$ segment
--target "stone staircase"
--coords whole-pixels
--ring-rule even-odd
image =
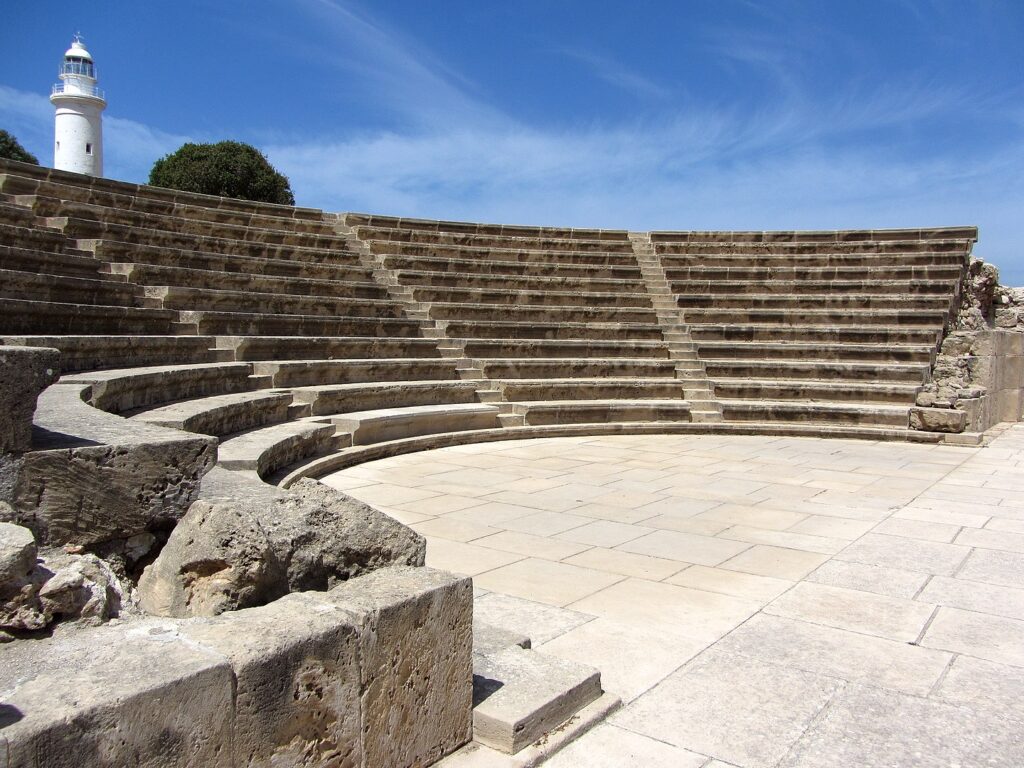
[[[685,397],[690,403],[694,421],[706,423],[722,422],[722,408],[715,398],[714,389],[707,377],[705,368],[697,353],[697,348],[692,339],[680,313],[670,285],[655,251],[649,233],[631,232],[629,236],[638,263],[670,351],[672,360],[676,362],[676,377],[684,382]]]

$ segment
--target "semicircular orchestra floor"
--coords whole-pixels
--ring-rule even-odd
[[[772,437],[676,436],[583,437],[459,446],[368,463],[322,479],[409,524],[428,538],[428,565],[474,576],[478,617],[531,636],[536,651],[583,661],[601,669],[604,687],[624,700],[620,711],[546,762],[553,766],[819,766],[1024,765],[1024,517],[1024,426],[1014,426],[983,448]]]

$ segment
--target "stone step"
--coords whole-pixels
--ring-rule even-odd
[[[506,359],[488,358],[481,361],[485,375],[493,379],[587,378],[624,377],[659,377],[674,379],[676,371],[676,362],[670,359],[630,358],[584,358],[571,360],[563,358],[532,358]]]
[[[769,295],[745,293],[733,295],[709,294],[692,294],[676,296],[670,303],[687,311],[693,308],[736,309],[841,309],[894,311],[899,310],[925,310],[943,313],[948,310],[951,296],[941,295],[867,294],[777,294]],[[661,306],[657,299],[654,306]]]
[[[345,225],[351,227],[359,226],[403,230],[485,234],[524,237],[550,236],[571,239],[628,241],[629,233],[624,230],[593,228],[578,228],[516,225],[409,218],[360,213],[346,213],[341,215]]]
[[[340,431],[351,434],[353,445],[365,445],[397,439],[431,434],[495,428],[500,426],[498,419],[499,407],[492,404],[476,403],[409,406],[353,412],[330,418]]]
[[[678,421],[691,421],[690,402],[681,399],[665,400],[652,399],[642,400],[569,400],[521,401],[514,404],[513,413],[523,415],[528,426],[556,424]]]
[[[280,258],[229,253],[216,253],[184,248],[177,248],[112,240],[80,239],[76,243],[85,252],[93,254],[100,261],[114,263],[130,263],[186,269],[199,269],[216,272],[247,274],[259,276],[364,282],[373,281],[372,271],[360,264],[356,254],[294,251],[281,254]]]
[[[364,383],[319,385],[291,389],[290,393],[295,402],[309,404],[311,416],[331,415],[350,412],[388,409],[407,406],[457,404],[484,402],[479,398],[478,387],[474,382],[457,380],[443,381],[369,381]]]
[[[535,358],[620,357],[665,359],[669,357],[669,349],[662,340],[631,340],[623,339],[609,341],[594,339],[470,339],[465,341],[464,347],[465,353],[477,359],[492,358]]]
[[[216,336],[216,346],[231,353],[231,359],[242,361],[361,359],[386,358],[398,359],[421,358],[439,358],[441,354],[436,343],[430,339],[402,337],[348,336],[337,337],[327,336]]]
[[[181,311],[177,313],[180,323],[191,332],[206,335],[231,336],[348,336],[415,337],[420,336],[420,326],[415,320],[394,318],[336,317],[282,314],[276,315],[253,312]],[[152,312],[165,310],[148,310]]]
[[[168,335],[174,332],[177,315],[174,311],[131,307],[38,301],[0,297],[0,334],[80,334],[84,328],[95,334],[147,334]]]
[[[698,345],[701,359],[710,372],[713,367],[729,361],[745,364],[761,361],[775,362],[780,361],[807,361],[833,363],[914,364],[929,367],[934,353],[934,347],[907,345],[843,344],[780,342],[775,343],[765,342],[737,343],[731,342],[703,342]]]
[[[690,327],[690,336],[700,349],[722,346],[726,344],[765,343],[775,343],[790,342],[796,344],[820,343],[829,345],[839,344],[917,346],[932,349],[938,344],[941,329],[912,327],[890,328],[883,326],[820,326],[744,325],[712,324],[696,324]]]
[[[433,303],[429,311],[429,317],[438,320],[489,320],[496,317],[522,322],[534,321],[545,322],[577,322],[581,323],[596,322],[657,323],[657,317],[652,309],[639,307],[540,306],[518,304],[502,305]]]
[[[254,471],[262,478],[266,478],[301,460],[326,454],[349,444],[348,436],[336,435],[335,425],[308,421],[298,421],[273,425],[237,434],[221,441],[218,448],[218,466],[225,469]]]
[[[388,257],[415,258],[459,259],[480,263],[488,261],[511,262],[525,262],[533,264],[552,264],[603,267],[620,267],[635,268],[636,261],[632,254],[625,252],[580,252],[545,249],[540,250],[528,246],[513,248],[480,247],[435,243],[431,244],[379,241],[366,242],[367,249],[374,258],[384,259]]]
[[[159,300],[165,309],[205,312],[255,312],[271,315],[299,315],[323,317],[400,318],[405,314],[400,304],[387,298],[383,299],[332,297],[317,295],[277,294],[235,290],[215,290],[207,288],[193,288],[177,286],[147,286],[144,294],[149,298]]]
[[[576,323],[572,322],[558,323],[519,323],[508,321],[499,321],[481,322],[444,321],[444,331],[448,337],[472,339],[486,338],[497,339],[552,339],[639,340],[662,341],[661,329],[655,324],[600,323]]]
[[[471,288],[462,286],[435,286],[411,288],[413,299],[423,302],[472,303],[499,305],[517,304],[602,307],[651,307],[651,299],[642,292],[599,292],[548,290]]]
[[[756,379],[724,379],[713,376],[711,380],[717,398],[735,400],[742,399],[763,401],[768,400],[813,400],[818,401],[887,403],[912,405],[921,386],[921,382],[891,383],[835,380],[823,381],[803,379],[770,380]]]
[[[586,292],[607,292],[642,293],[644,289],[641,279],[628,279],[526,276],[494,276],[474,274],[402,270],[394,272],[400,284],[414,288],[446,286],[464,288],[515,290],[576,289]]]
[[[791,326],[810,325],[867,325],[933,327],[940,331],[947,317],[944,311],[910,309],[891,310],[873,309],[868,310],[848,309],[819,310],[807,309],[792,310],[770,309],[724,309],[716,307],[687,308],[684,312],[684,320],[692,326],[704,322],[734,324],[753,324]]]
[[[882,426],[906,429],[909,424],[909,405],[891,405],[872,403],[815,402],[803,401],[734,400],[719,398],[725,421],[754,421],[761,422],[784,421],[830,424]]]
[[[710,379],[738,379],[745,378],[765,380],[799,379],[871,382],[880,383],[902,383],[918,385],[924,382],[930,367],[927,361],[911,363],[880,360],[869,362],[815,359],[812,349],[804,359],[787,358],[765,359],[756,356],[749,359],[708,359],[703,362]]]
[[[243,291],[267,294],[289,294],[338,298],[384,299],[388,297],[388,290],[369,279],[361,282],[272,276],[251,273],[131,263],[110,262],[103,265],[110,273],[125,277],[135,284],[154,286],[172,286],[195,290]]]
[[[89,254],[68,248],[58,251],[52,251],[36,247],[20,247],[17,241],[5,241],[0,247],[0,269],[83,278],[98,279],[100,263]]]
[[[592,378],[494,379],[494,385],[508,402],[555,400],[559,401],[580,400],[639,400],[643,399],[660,400],[683,399],[683,384],[679,380],[663,378],[602,377]]]
[[[915,279],[928,280],[958,280],[962,269],[959,265],[911,265],[890,264],[872,268],[854,266],[848,267],[716,267],[709,266],[669,267],[664,270],[670,284],[683,280],[777,280],[810,281],[866,279],[907,280]]]
[[[671,281],[672,293],[680,295],[707,294],[721,295],[758,294],[796,295],[805,293],[838,295],[843,294],[884,294],[888,293],[912,295],[950,296],[957,286],[959,279],[910,279],[896,280],[885,278],[881,279],[857,278],[837,280],[797,280],[767,277],[754,279],[716,279],[710,278],[677,280]]]
[[[473,730],[474,740],[507,754],[515,754],[547,733],[556,729],[588,704],[599,698],[602,693],[599,671],[591,667],[530,650],[513,647],[486,654],[474,654],[474,693]]]
[[[112,413],[122,413],[172,402],[210,396],[252,391],[259,381],[252,377],[252,366],[247,363],[225,362],[183,365],[167,365],[84,372],[62,377],[63,382],[90,386],[89,401],[96,408]]]
[[[0,269],[0,297],[28,300],[67,303],[137,307],[143,291],[137,286],[113,279],[103,279],[98,273],[91,279],[62,275]]]
[[[401,271],[447,272],[463,274],[500,275],[556,277],[604,278],[636,280],[639,276],[639,268],[634,264],[592,264],[562,263],[558,261],[535,261],[526,259],[509,261],[504,261],[493,258],[477,259],[437,256],[383,255],[383,265],[390,269]]]
[[[893,262],[894,255],[873,253],[754,253],[732,252],[734,253],[661,254],[660,260],[665,269],[698,265],[710,267],[800,267],[853,267],[884,268]],[[962,266],[965,260],[965,250],[940,252],[914,252],[897,254],[900,265],[927,265]]]
[[[226,350],[215,350],[216,337],[206,337],[139,335],[101,335],[79,336],[68,335],[64,336],[0,336],[0,344],[8,345],[46,347],[59,349],[61,353],[60,365],[62,374],[109,368],[183,364],[189,362],[224,362],[235,359]]]
[[[393,359],[377,358],[376,359],[292,360],[260,361],[252,363],[253,372],[258,375],[270,376],[275,388],[365,383],[370,382],[398,382],[436,380],[452,381],[458,379],[458,370],[451,360],[439,358],[399,358]]]
[[[400,229],[359,225],[354,230],[360,239],[370,243],[375,252],[379,252],[377,243],[415,243],[427,245],[444,245],[494,249],[583,252],[588,253],[632,253],[632,246],[627,240],[589,239],[540,235],[530,236]]]
[[[192,432],[222,437],[230,434],[292,420],[297,416],[289,410],[293,400],[289,393],[273,392],[243,392],[234,394],[214,396],[185,401],[147,410],[132,416],[131,420]]]

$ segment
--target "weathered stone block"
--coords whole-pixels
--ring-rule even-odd
[[[967,421],[967,415],[962,411],[953,409],[927,408],[916,407],[910,409],[910,428],[918,430],[935,432],[958,433],[964,431]]]
[[[6,522],[0,522],[0,591],[8,582],[24,578],[36,564],[37,549],[34,537],[28,529]],[[13,512],[8,506],[0,502],[0,507],[6,507],[8,511]],[[4,516],[4,510],[0,508],[0,516]]]
[[[47,387],[58,379],[60,355],[57,349],[0,346],[0,452],[23,452],[30,448],[33,416],[38,395]]]
[[[151,624],[110,626],[34,641],[24,641],[5,645],[0,670],[0,688],[5,694],[0,714],[7,749],[5,765],[20,768],[77,768],[107,766],[136,766],[140,768],[169,768],[179,766],[230,767],[231,762],[232,676],[229,664],[220,656],[177,637],[173,631]]]
[[[0,490],[15,509],[16,522],[31,529],[41,544],[75,544],[87,546],[170,527],[181,517],[196,496],[202,475],[212,466],[216,458],[216,439],[135,423],[95,409],[83,401],[87,386],[56,384],[40,395],[35,421],[32,450],[17,459],[0,462]]]
[[[351,612],[360,633],[362,704],[362,730],[364,734],[364,765],[370,768],[429,765],[471,739],[472,677],[472,580],[428,568],[385,568],[341,585],[323,595],[324,599]]]
[[[197,619],[181,624],[182,636],[226,657],[236,677],[232,753],[235,766],[290,766],[344,768],[361,766],[359,641],[355,627],[349,622],[347,613],[317,600],[315,594],[289,595],[267,606],[228,613],[213,619]]]

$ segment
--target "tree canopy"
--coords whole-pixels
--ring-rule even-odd
[[[251,145],[231,141],[209,144],[186,143],[176,151],[156,161],[150,173],[149,181],[151,185],[191,192],[280,204],[294,205],[294,198],[288,179],[274,168],[260,151]]]
[[[38,159],[24,148],[12,134],[5,130],[0,129],[0,158],[9,159],[39,165]]]

